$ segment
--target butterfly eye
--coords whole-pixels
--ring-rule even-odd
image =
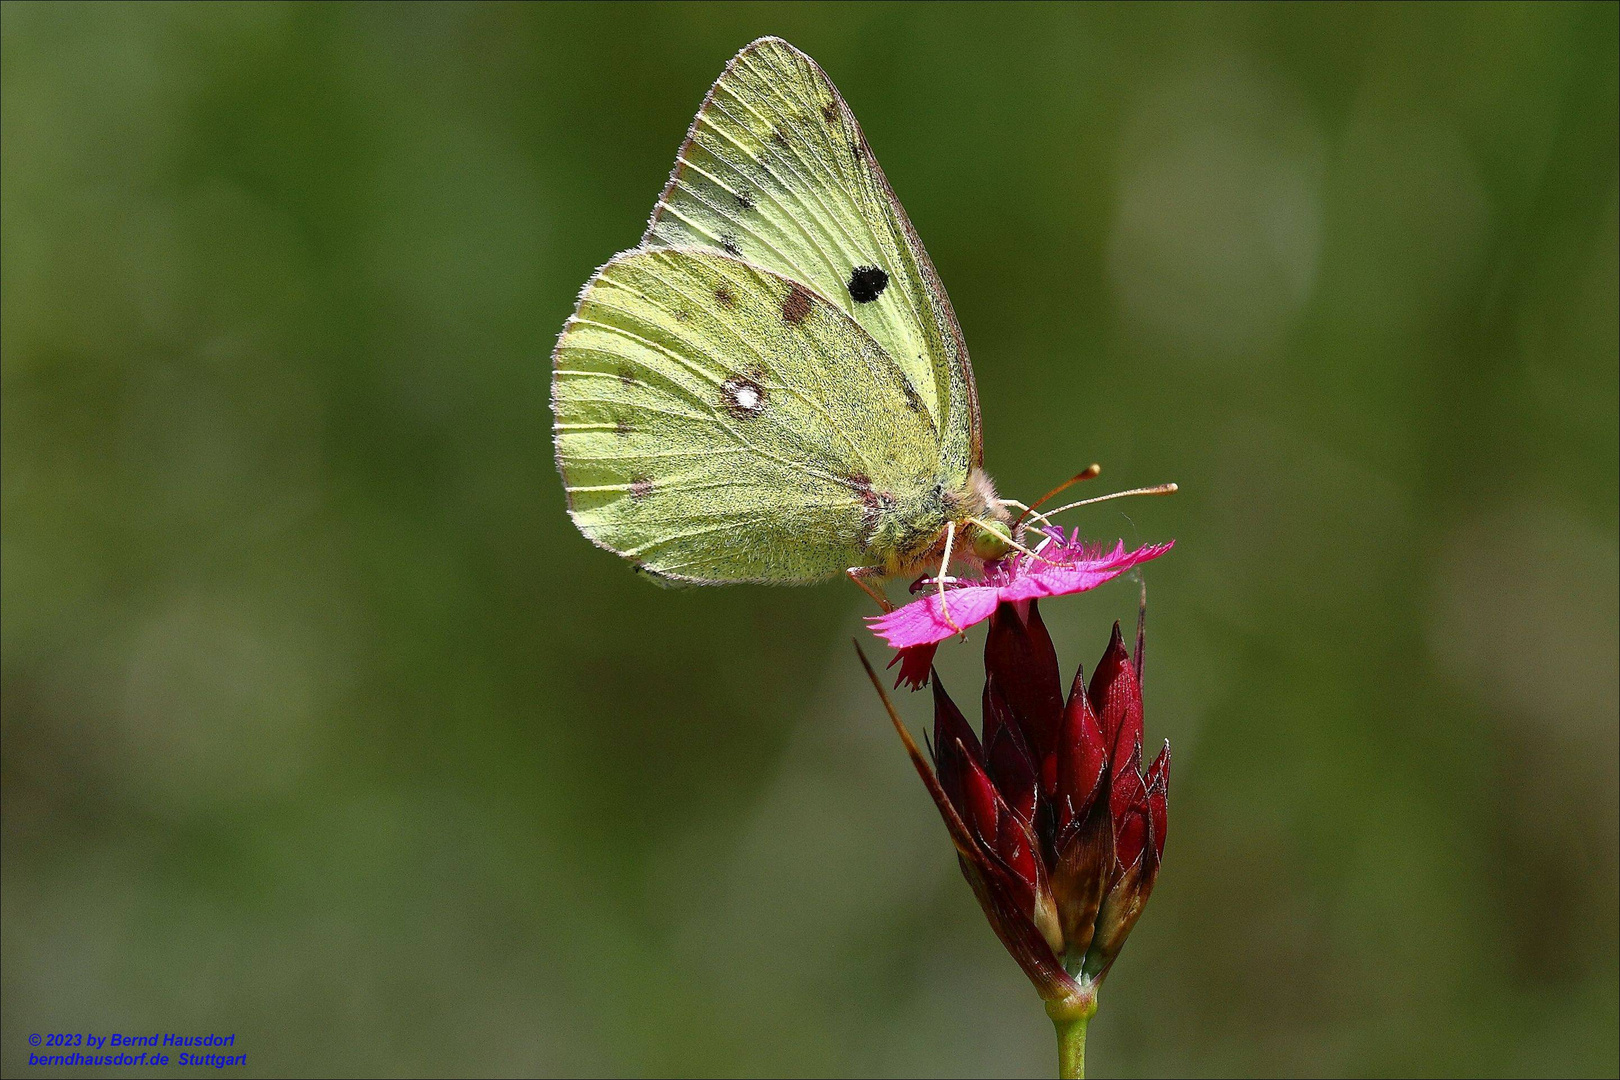
[[[1010,529],[1005,523],[992,519],[985,522],[975,530],[972,541],[973,552],[980,558],[989,561],[1000,558],[1012,550]]]
[[[876,300],[888,286],[889,278],[884,270],[875,266],[856,267],[852,272],[847,287],[851,298],[857,303],[865,304]]]

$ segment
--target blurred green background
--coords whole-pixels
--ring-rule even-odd
[[[29,1031],[234,1031],[254,1073],[1050,1075],[1056,1052],[1038,1001],[979,915],[941,826],[850,653],[866,601],[851,587],[658,591],[581,538],[566,519],[549,441],[548,350],[591,269],[636,241],[702,93],[739,46],[765,32],[785,35],[824,65],[849,100],[948,285],[976,361],[992,474],[1025,499],[1095,459],[1114,488],[1177,479],[1182,496],[1095,508],[1077,520],[1093,538],[1179,541],[1153,566],[1147,734],[1175,744],[1169,848],[1153,901],[1107,986],[1090,1045],[1095,1074],[1617,1074],[1617,608],[1617,6],[6,6],[3,12],[3,1047],[5,1072],[25,1076]],[[1137,590],[1128,581],[1047,606],[1065,668],[1094,661]],[[941,658],[947,684],[975,699],[979,635]]]

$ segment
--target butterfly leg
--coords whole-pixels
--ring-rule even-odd
[[[965,636],[965,632],[950,615],[946,591],[946,580],[955,537],[956,526],[954,521],[947,522],[947,528],[943,555],[938,578],[938,591],[941,613],[944,620],[957,634]]]
[[[894,606],[883,593],[868,583],[865,579],[878,573],[875,567],[855,567],[846,569],[846,575],[852,582],[876,602],[885,614],[894,611]]]

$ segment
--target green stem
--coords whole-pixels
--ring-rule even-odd
[[[1085,1019],[1066,1022],[1056,1021],[1059,1058],[1059,1080],[1082,1080],[1085,1074],[1085,1041],[1089,1021]]]
[[[1085,1044],[1088,1025],[1097,1008],[1095,991],[1088,987],[1086,991],[1067,999],[1046,1002],[1046,1009],[1055,1026],[1058,1044],[1060,1080],[1079,1080],[1085,1075]]]

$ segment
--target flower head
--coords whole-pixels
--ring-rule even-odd
[[[922,598],[870,621],[875,633],[900,652],[896,659],[901,665],[899,681],[918,689],[927,681],[936,644],[990,617],[1001,604],[1022,602],[1091,590],[1139,564],[1168,552],[1175,542],[1149,545],[1127,552],[1122,540],[1110,551],[1081,543],[1077,530],[1066,537],[1062,529],[1051,526],[1038,531],[1046,540],[1033,556],[1017,551],[989,566],[981,579],[948,581],[943,595],[931,587]]]
[[[1143,715],[1141,680],[1144,633],[1139,621],[1135,657],[1128,654],[1118,625],[1088,685],[1078,671],[1065,696],[1052,642],[1033,598],[995,603],[985,649],[982,727],[977,734],[932,672],[935,708],[932,769],[904,727],[869,664],[867,668],[958,850],[961,868],[1000,939],[1048,1003],[1091,1002],[1141,911],[1156,880],[1167,828],[1169,745],[1142,771]]]

